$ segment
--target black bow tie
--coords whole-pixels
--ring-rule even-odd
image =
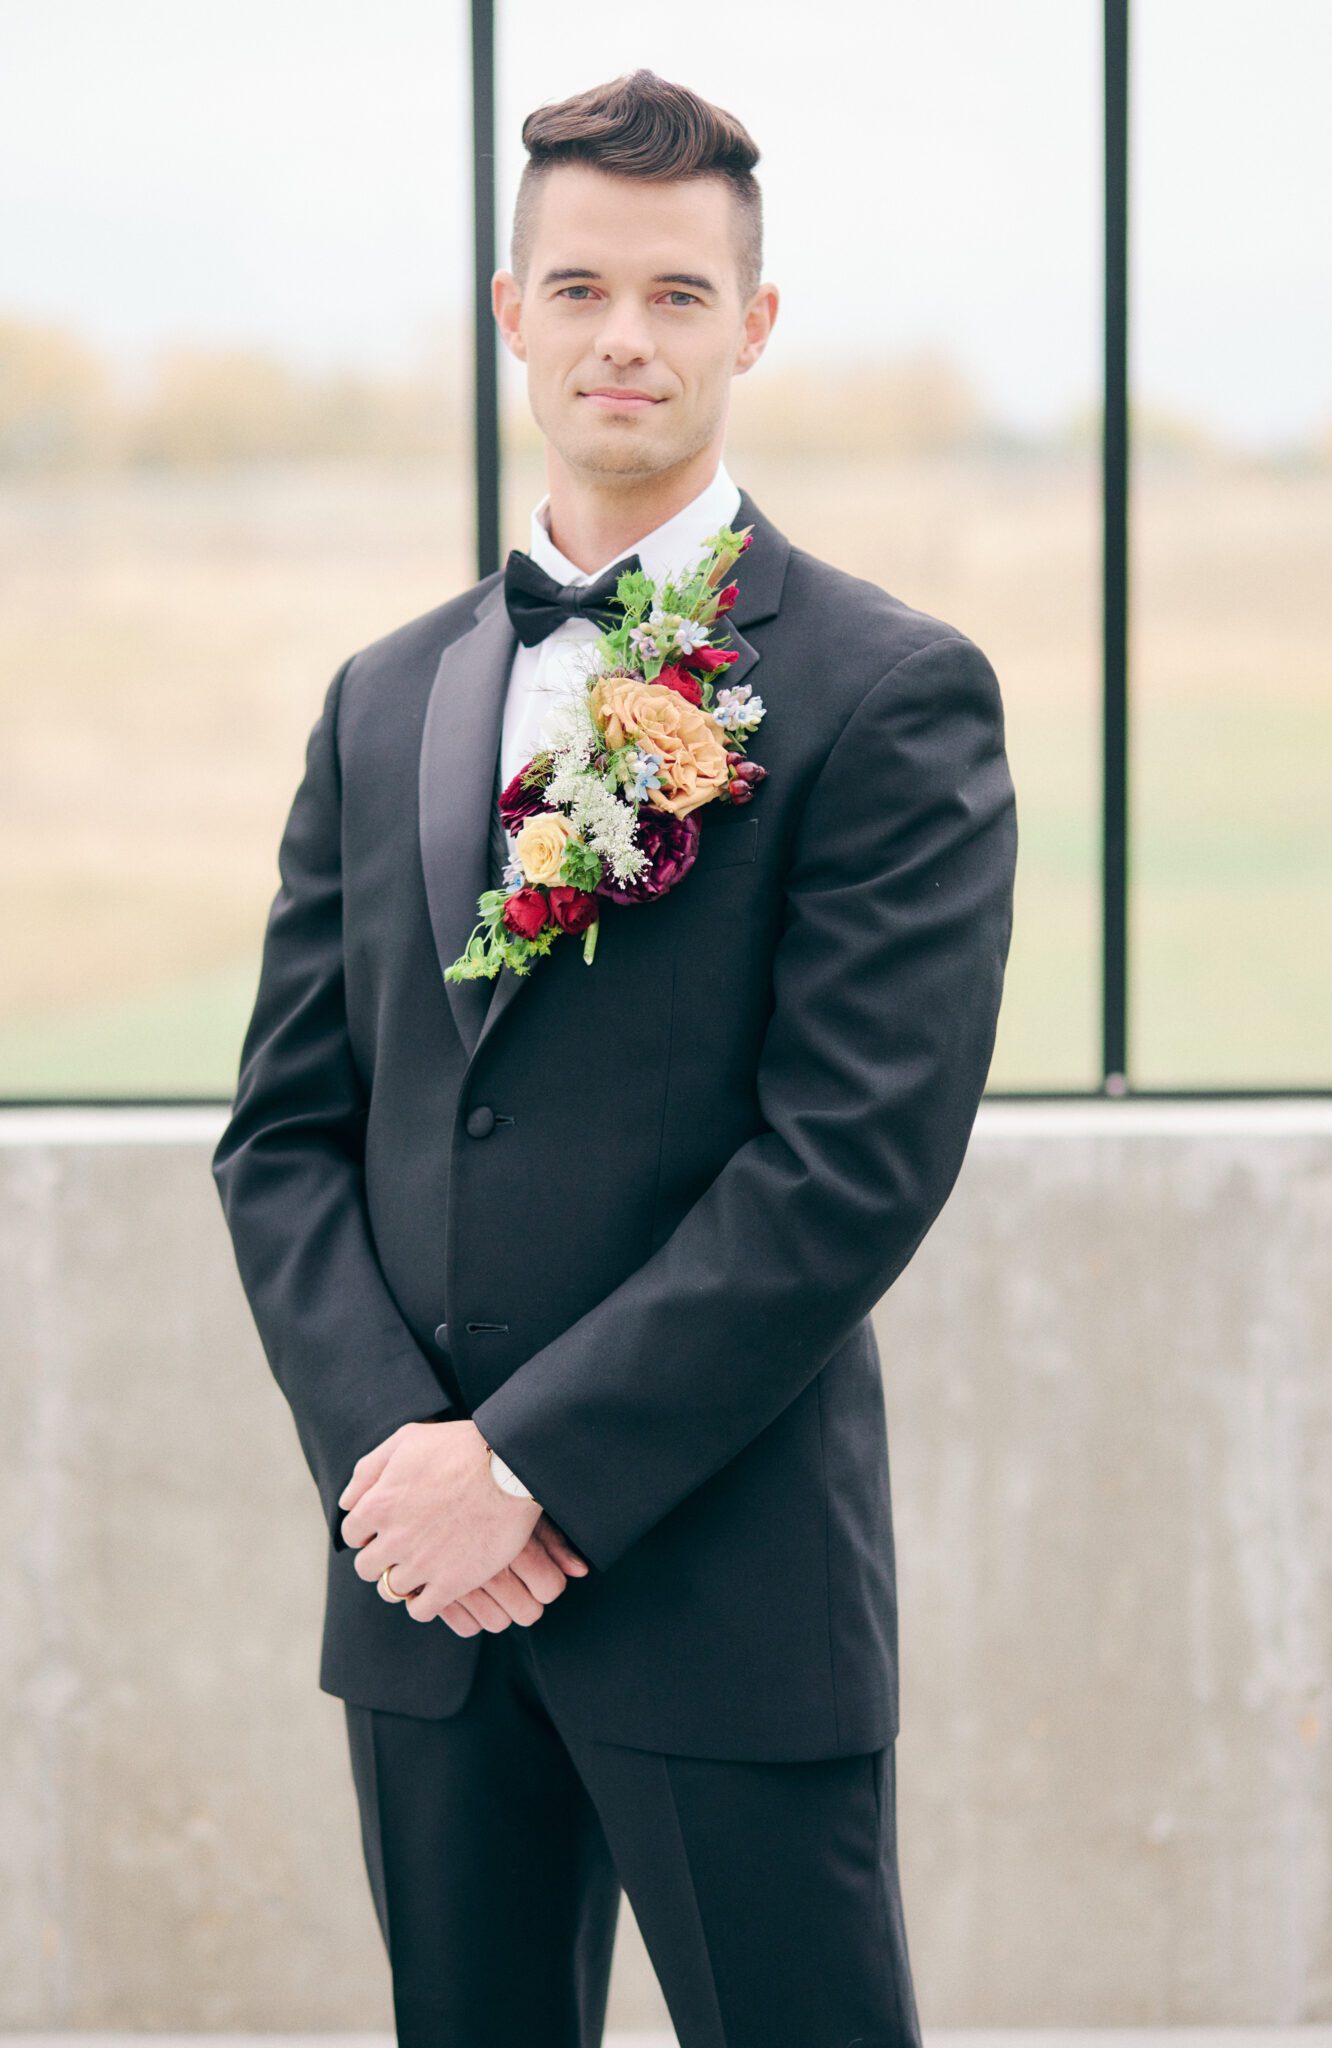
[[[621,615],[613,600],[619,577],[642,566],[636,552],[621,558],[591,583],[560,585],[527,553],[516,549],[509,552],[504,571],[504,594],[509,617],[523,646],[535,646],[570,617],[590,617],[599,625],[616,623]]]

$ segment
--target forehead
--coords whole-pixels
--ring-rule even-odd
[[[552,263],[583,263],[606,274],[655,271],[666,258],[708,251],[719,257],[730,252],[733,198],[726,180],[712,174],[671,181],[639,179],[608,174],[586,164],[561,164],[548,171],[540,189],[534,226],[533,253],[543,268]]]

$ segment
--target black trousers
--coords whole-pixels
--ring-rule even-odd
[[[367,1874],[390,1965],[399,2048],[595,2048],[601,2043],[621,1890],[628,1894],[682,2048],[922,2048],[899,1893],[895,1817],[895,1745],[842,1758],[781,1763],[707,1759],[592,1742],[555,1725],[536,1673],[527,1629],[518,1624],[482,1638],[476,1680],[461,1711],[433,1720],[344,1703]]]

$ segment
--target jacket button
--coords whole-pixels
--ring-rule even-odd
[[[495,1126],[496,1118],[493,1109],[487,1105],[480,1105],[470,1111],[466,1119],[466,1129],[469,1135],[479,1138],[489,1135]]]
[[[436,1327],[434,1334],[436,1343],[442,1348],[446,1348],[448,1341],[448,1326],[446,1321]]]

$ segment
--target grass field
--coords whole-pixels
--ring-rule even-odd
[[[0,1095],[229,1095],[253,990],[279,835],[325,686],[346,654],[473,581],[469,477],[395,467],[322,465],[36,481],[0,489],[0,668],[5,744],[0,762],[0,902],[6,939],[0,1009]],[[1151,1086],[1327,1085],[1332,1075],[1332,617],[1332,473],[1211,460],[1138,464],[1132,568],[1132,1079]],[[728,465],[790,537],[971,634],[993,659],[1004,691],[1021,838],[1014,937],[991,1087],[1086,1087],[1098,1078],[1099,606],[1097,480],[1091,458],[779,463],[731,444]],[[545,475],[531,458],[509,464],[504,545],[521,545]]]

